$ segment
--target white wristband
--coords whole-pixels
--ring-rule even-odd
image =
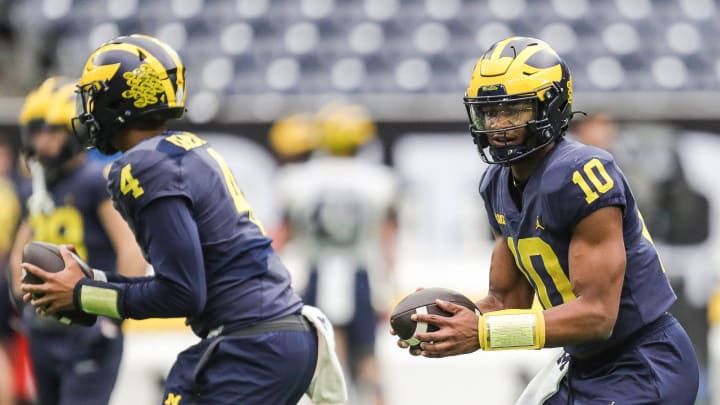
[[[96,282],[97,281],[107,282],[107,275],[103,271],[96,269],[92,269],[93,273],[93,278]]]

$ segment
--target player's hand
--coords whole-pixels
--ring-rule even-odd
[[[82,278],[86,277],[77,261],[73,258],[68,247],[63,245],[59,249],[65,263],[65,268],[61,271],[57,273],[51,273],[46,271],[41,268],[30,263],[22,263],[23,269],[43,280],[43,284],[21,284],[22,291],[26,293],[23,298],[26,302],[30,302],[36,308],[36,312],[41,315],[51,315],[60,311],[66,311],[75,309],[73,302],[73,291],[75,286]]]
[[[439,330],[432,332],[415,334],[415,337],[421,341],[420,348],[420,354],[425,357],[437,358],[474,352],[480,348],[478,338],[478,317],[476,313],[465,307],[449,302],[441,300],[435,300],[439,308],[454,315],[448,317],[429,314],[414,314],[411,319],[418,322],[424,322],[437,326]]]
[[[401,348],[402,349],[409,349],[409,353],[414,356],[418,356],[421,354],[421,350],[419,346],[412,346],[412,347],[405,341],[401,339],[397,339],[397,346]],[[390,334],[394,336],[396,336],[396,331],[392,328],[390,328]]]
[[[402,339],[398,339],[397,344],[397,346],[401,348],[402,349],[409,349],[409,353],[414,356],[418,356],[420,355],[422,350],[421,350],[419,346],[413,346],[411,347],[407,342]],[[394,336],[396,336],[396,331],[392,328],[390,328],[390,334]],[[419,291],[424,289],[424,287],[417,287],[415,291]]]

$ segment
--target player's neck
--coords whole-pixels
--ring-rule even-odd
[[[164,127],[150,130],[129,129],[115,136],[113,140],[113,144],[119,151],[124,152],[130,149],[139,143],[144,140],[161,134],[167,130]]]
[[[525,182],[542,162],[548,153],[555,147],[555,143],[553,142],[522,160],[511,165],[511,171],[513,178],[516,182]]]

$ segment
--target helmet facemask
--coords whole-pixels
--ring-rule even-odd
[[[95,113],[98,109],[97,101],[99,95],[108,91],[109,87],[108,83],[104,81],[99,81],[80,86],[76,89],[76,108],[77,116],[72,119],[72,125],[74,134],[81,144],[87,148],[95,147],[102,153],[108,155],[116,153],[117,149],[111,145],[111,140],[112,136],[115,131],[119,131],[122,122],[116,122],[120,125],[110,125],[110,123],[101,122],[98,118]]]
[[[563,99],[554,95],[561,94],[557,89],[558,83],[554,83],[551,87],[534,92],[512,95],[503,94],[472,97],[465,97],[464,101],[470,122],[470,133],[483,161],[489,164],[510,165],[545,147],[561,136],[567,127],[567,120],[562,113],[557,113],[559,104],[567,104],[567,96]],[[504,134],[525,129],[525,138],[521,144],[515,144],[510,142],[504,146],[493,146],[488,139],[498,134]],[[492,129],[490,124],[496,119],[503,119],[511,125],[500,128]],[[522,116],[523,112],[531,112],[530,119],[524,120]],[[555,114],[549,113],[556,110]]]
[[[510,165],[521,160],[542,149],[564,135],[572,115],[572,81],[568,67],[559,55],[546,43],[536,38],[524,37],[510,37],[496,43],[482,55],[475,66],[464,100],[470,122],[470,132],[483,160],[490,164]],[[525,130],[525,138],[520,144],[516,140],[518,131]],[[498,141],[503,133],[508,139],[504,146]],[[500,114],[504,121],[493,121],[493,114]]]

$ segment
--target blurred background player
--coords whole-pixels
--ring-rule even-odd
[[[289,131],[302,132],[317,131],[317,152],[305,163],[286,166],[278,176],[279,195],[284,217],[281,235],[287,236],[287,240],[295,244],[295,252],[300,254],[308,272],[303,294],[304,301],[323,310],[335,326],[339,355],[354,383],[350,397],[352,404],[382,404],[384,401],[378,364],[375,354],[375,334],[379,312],[386,311],[390,272],[392,268],[396,229],[395,208],[398,185],[394,173],[387,167],[358,158],[358,151],[375,137],[376,128],[365,108],[358,105],[334,102],[321,109],[312,124],[305,115]],[[293,125],[293,121],[284,121],[274,127],[289,125]],[[286,240],[275,240],[280,247],[285,245]],[[312,140],[314,136],[302,136]]]
[[[127,275],[144,275],[147,266],[129,228],[110,201],[101,163],[86,161],[86,154],[72,131],[71,120],[75,113],[75,82],[62,77],[52,77],[27,96],[20,118],[23,149],[32,177],[31,189],[23,196],[27,204],[27,210],[16,236],[11,259],[14,289],[19,297],[20,271],[23,246],[32,240],[71,245],[91,267],[101,267],[110,271],[118,270]],[[107,404],[117,375],[122,353],[123,341],[119,322],[100,317],[94,327],[66,326],[51,318],[37,315],[29,304],[22,312],[29,339],[30,351],[40,404]]]
[[[294,163],[303,163],[309,159],[313,151],[317,148],[319,140],[319,128],[313,114],[307,113],[295,113],[282,118],[274,122],[270,129],[268,137],[270,145],[276,156],[281,166]]]
[[[285,179],[292,178],[294,172],[302,171],[303,165],[311,157],[318,147],[320,133],[315,114],[304,112],[300,112],[287,115],[274,121],[268,133],[268,141],[276,159],[278,167],[274,174],[274,184],[286,184],[294,181]],[[280,224],[269,229],[274,248],[282,251],[282,255],[292,276],[293,285],[299,290],[303,289],[307,283],[306,260],[302,243],[298,243],[297,238],[291,238],[289,222],[286,211],[282,206],[285,202],[278,202],[280,219]]]
[[[6,405],[13,404],[15,395],[13,372],[10,359],[12,355],[18,353],[13,346],[13,332],[12,321],[14,317],[12,305],[12,298],[10,293],[7,263],[12,242],[20,215],[20,206],[13,178],[13,169],[15,165],[15,150],[5,134],[0,133],[0,208],[0,259],[0,405]]]

